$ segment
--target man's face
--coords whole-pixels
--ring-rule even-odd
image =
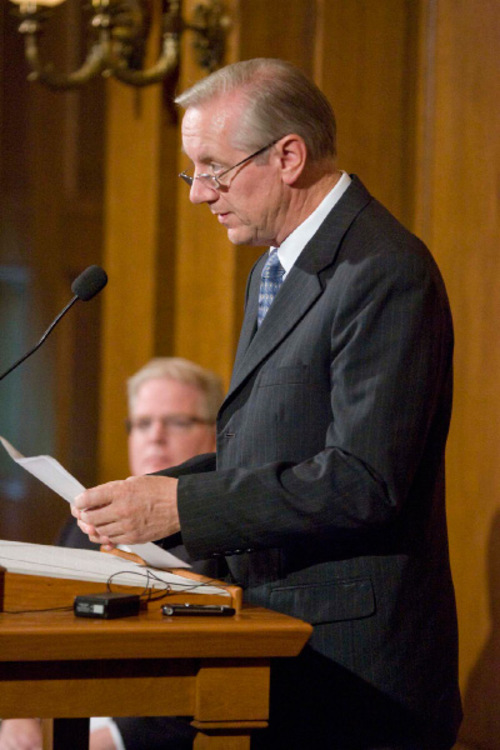
[[[136,475],[143,475],[176,465],[198,454],[214,451],[215,447],[215,426],[193,421],[189,418],[204,419],[203,404],[204,396],[196,387],[165,378],[155,378],[145,382],[140,386],[130,418],[132,427],[129,436],[129,459],[131,474]]]
[[[278,244],[280,217],[284,209],[283,188],[280,177],[279,158],[271,148],[264,158],[252,159],[229,173],[223,180],[224,184],[217,191],[195,179],[190,190],[190,200],[194,203],[206,203],[222,225],[226,227],[230,241],[236,244],[246,244],[260,246]],[[242,111],[242,103],[236,93],[230,97],[218,98],[197,107],[191,107],[186,110],[182,124],[183,150],[192,162],[195,174],[216,174],[238,163],[251,153],[234,146]]]

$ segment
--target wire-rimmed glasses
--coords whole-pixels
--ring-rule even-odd
[[[220,180],[231,171],[242,165],[261,154],[265,151],[273,146],[280,139],[275,139],[270,143],[243,159],[236,164],[216,174],[206,173],[195,175],[190,175],[185,171],[179,174],[178,176],[191,187],[195,180],[199,180],[203,185],[217,191],[224,187],[224,183]]]
[[[147,416],[134,417],[126,420],[126,429],[129,434],[134,431],[140,434],[147,434],[155,423],[159,423],[164,431],[168,431],[179,434],[188,432],[196,425],[206,425],[213,424],[213,420],[206,419],[196,416],[181,414],[174,414],[157,417]]]

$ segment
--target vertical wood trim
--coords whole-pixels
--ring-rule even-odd
[[[178,191],[177,209],[178,227],[176,289],[175,354],[194,360],[219,373],[228,384],[234,355],[236,306],[235,302],[236,254],[238,250],[229,242],[225,229],[219,225],[206,206],[193,206],[190,202],[187,186],[181,185]],[[182,61],[179,90],[184,90],[202,77],[203,73],[195,62],[192,50],[192,34],[185,34],[183,38]],[[232,62],[236,53],[236,39],[240,30],[236,20],[237,2],[225,2],[232,23],[227,50],[226,62]],[[191,19],[197,1],[184,2],[184,19]]]
[[[327,28],[325,22],[325,0],[316,0],[314,4],[316,9],[315,14],[315,28],[314,35],[315,43],[313,47],[313,78],[318,87],[323,91],[324,81],[323,76],[325,69],[325,64],[326,32]]]
[[[436,113],[436,57],[438,0],[422,0],[419,4],[419,22],[418,45],[417,88],[415,155],[415,173],[413,197],[414,230],[429,246],[433,246],[432,225],[433,202],[432,197],[432,182],[435,142],[434,130]]]
[[[102,356],[99,445],[100,449],[99,474],[101,480],[124,477],[129,473],[123,424],[126,413],[125,381],[154,354],[154,345],[160,180],[160,166],[161,86],[151,86],[139,91],[110,80],[108,87],[105,211],[105,235],[103,263],[109,277],[108,286],[103,293]]]

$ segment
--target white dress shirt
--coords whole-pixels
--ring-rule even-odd
[[[329,213],[347,189],[352,180],[346,172],[342,172],[342,175],[336,184],[319,205],[283,242],[278,249],[278,256],[281,264],[285,270],[285,278],[307,243],[314,235]]]

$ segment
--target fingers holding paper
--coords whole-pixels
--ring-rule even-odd
[[[88,535],[91,541],[103,545],[136,544],[158,540],[180,531],[180,526],[177,505],[177,479],[159,476],[140,476],[112,482],[87,490],[75,498],[71,513],[77,518],[80,529]]]

